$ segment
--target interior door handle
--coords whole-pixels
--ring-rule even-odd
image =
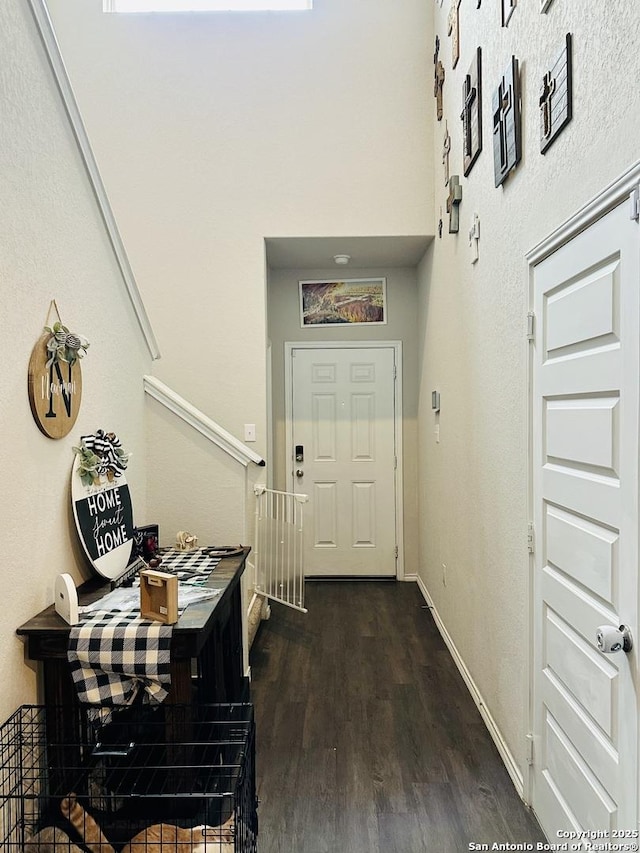
[[[302,478],[304,474],[303,470],[298,468],[297,470],[296,468],[295,474],[297,478]]]
[[[597,627],[596,638],[598,649],[605,653],[614,653],[619,651],[630,652],[633,647],[633,641],[630,629],[624,625],[620,625],[618,629],[610,625],[605,625]]]

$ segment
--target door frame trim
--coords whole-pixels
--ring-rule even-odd
[[[535,268],[539,263],[627,200],[640,184],[640,159],[609,184],[525,254],[528,294],[528,311],[534,311],[534,301]],[[534,645],[535,639],[535,553],[529,556],[528,603],[529,620],[528,633],[529,637],[528,682],[526,717],[529,731],[534,735],[535,697]],[[534,485],[533,432],[536,409],[533,398],[534,348],[528,340],[527,393],[527,434],[528,457],[527,464],[527,509],[529,522],[534,520]],[[535,755],[535,743],[533,760],[528,767],[528,772],[523,773],[523,800],[531,805]]]
[[[640,160],[637,160],[632,166],[580,208],[571,216],[527,252],[525,256],[528,265],[530,290],[529,289],[530,309],[532,305],[531,294],[532,268],[545,258],[620,204],[640,184]]]
[[[403,423],[402,394],[402,341],[313,341],[297,342],[285,341],[284,346],[285,370],[285,455],[288,465],[293,457],[293,351],[311,349],[392,349],[394,353],[394,362],[396,366],[396,380],[394,384],[394,427],[395,453],[397,460],[394,479],[395,497],[395,539],[398,552],[396,563],[396,580],[404,580],[403,491],[403,451],[402,428]],[[288,469],[286,479],[287,485],[293,492],[293,473]]]

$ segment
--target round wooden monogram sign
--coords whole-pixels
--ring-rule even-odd
[[[30,358],[28,370],[28,391],[31,410],[36,423],[41,432],[53,439],[59,439],[67,435],[75,424],[80,408],[82,393],[82,376],[79,358],[72,363],[59,360],[51,361],[51,355],[47,347],[52,333],[44,332],[35,345]]]

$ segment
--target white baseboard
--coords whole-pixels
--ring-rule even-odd
[[[418,586],[428,606],[432,613],[437,627],[446,644],[467,687],[497,748],[505,766],[520,797],[524,801],[524,786],[522,773],[514,757],[503,738],[499,728],[487,707],[480,692],[437,611],[422,579],[417,577]]]

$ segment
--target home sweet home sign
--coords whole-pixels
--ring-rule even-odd
[[[121,447],[116,435],[99,430],[94,436],[83,436],[80,448],[75,448],[77,455],[73,466],[71,478],[71,496],[74,516],[80,540],[87,556],[98,573],[106,578],[115,579],[124,573],[132,559],[135,533],[131,495],[123,470],[126,465],[126,454],[119,457],[114,450]],[[88,475],[82,465],[89,458],[95,465],[93,475]]]

